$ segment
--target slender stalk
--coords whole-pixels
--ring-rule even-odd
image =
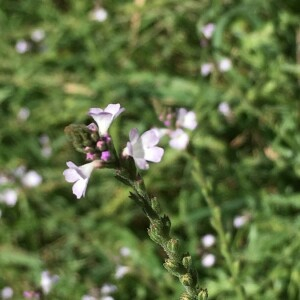
[[[212,188],[208,181],[206,180],[202,170],[200,160],[193,157],[194,165],[193,176],[194,180],[198,183],[201,188],[201,191],[205,199],[207,204],[211,210],[212,216],[211,222],[217,233],[218,237],[220,241],[220,250],[225,260],[227,268],[231,275],[237,297],[242,300],[246,300],[247,298],[244,289],[241,284],[239,278],[239,266],[238,262],[235,262],[230,252],[229,247],[229,243],[222,223],[221,214],[220,208],[216,205],[214,200],[212,196]]]
[[[202,300],[207,299],[208,295],[207,290],[199,287],[197,270],[192,265],[192,259],[190,255],[181,251],[181,246],[179,240],[170,235],[171,223],[169,217],[162,214],[159,204],[156,198],[149,196],[146,187],[142,178],[138,173],[135,179],[129,179],[130,177],[126,172],[119,170],[116,175],[117,179],[131,187],[133,191],[130,195],[130,198],[134,200],[143,210],[150,222],[148,233],[151,239],[156,243],[162,247],[165,252],[167,257],[165,260],[164,266],[168,272],[177,277],[178,277],[185,290],[180,299],[181,300]]]

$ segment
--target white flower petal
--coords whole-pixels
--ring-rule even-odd
[[[131,143],[136,143],[139,137],[139,134],[137,128],[133,128],[133,130],[132,128],[129,134],[129,139]]]
[[[94,119],[98,126],[99,134],[102,135],[106,134],[108,129],[110,126],[113,120],[113,115],[109,113],[103,112],[99,114],[90,114],[93,118]]]
[[[64,176],[66,181],[71,183],[76,181],[80,179],[81,177],[75,169],[66,169],[63,173]]]
[[[169,140],[169,145],[173,148],[178,150],[182,150],[186,148],[188,144],[189,140],[189,136],[181,129],[176,129],[175,131],[171,132],[170,136],[171,138],[170,142]]]
[[[141,158],[134,158],[134,160],[136,164],[139,169],[145,170],[149,168],[149,164],[147,163],[145,159]]]
[[[148,147],[152,147],[156,145],[159,141],[159,139],[155,132],[156,131],[152,129],[148,131],[141,135],[141,139],[143,146],[147,148]]]
[[[124,108],[120,109],[120,104],[109,104],[104,110],[104,112],[107,112],[115,116],[115,115],[119,114],[125,110]]]
[[[90,114],[99,114],[103,112],[103,109],[99,108],[90,108],[89,113]]]
[[[152,147],[154,148],[146,149],[145,152],[145,160],[158,163],[159,162],[160,162],[164,153],[164,149],[163,149],[159,147]]]
[[[71,161],[69,161],[65,164],[70,168],[77,168],[77,166]]]
[[[79,180],[74,184],[72,190],[74,195],[75,194],[77,198],[78,199],[79,199],[83,196],[85,196],[85,194],[88,182],[88,178],[86,179],[81,179]]]

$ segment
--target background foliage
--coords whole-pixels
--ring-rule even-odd
[[[71,160],[81,165],[84,159],[73,150],[64,135],[63,128],[71,123],[90,123],[87,112],[90,107],[104,107],[109,103],[121,103],[127,110],[113,126],[112,133],[120,147],[126,143],[129,130],[134,126],[142,130],[162,126],[153,103],[187,108],[196,111],[199,124],[191,139],[196,159],[202,160],[204,172],[212,184],[216,203],[221,209],[223,222],[234,261],[240,262],[239,279],[249,299],[300,299],[300,235],[300,200],[299,179],[300,175],[299,76],[300,51],[299,6],[297,1],[220,0],[213,1],[203,0],[103,1],[102,5],[109,15],[102,23],[91,19],[90,14],[96,6],[90,1],[49,0],[39,1],[14,1],[2,0],[0,8],[1,43],[0,48],[0,138],[1,192],[10,187],[18,192],[18,200],[15,206],[1,204],[0,233],[0,289],[10,285],[14,290],[14,299],[22,299],[22,291],[35,289],[39,284],[41,271],[47,269],[61,278],[46,299],[80,299],[83,295],[96,293],[106,283],[114,283],[118,290],[111,295],[116,299],[178,299],[183,287],[162,268],[163,254],[146,236],[147,221],[137,206],[128,199],[128,190],[116,182],[111,171],[97,171],[91,179],[86,198],[77,201],[62,176],[66,161]],[[216,235],[210,223],[211,213],[192,174],[195,162],[183,151],[173,150],[162,140],[166,152],[162,163],[151,166],[144,176],[151,193],[158,197],[164,210],[172,220],[174,234],[183,240],[186,248],[194,257],[202,285],[208,288],[210,299],[237,299],[234,287],[220,251],[220,241],[207,250],[200,241],[207,232]],[[27,170],[34,170],[42,176],[42,184],[31,188],[23,184],[18,172],[22,166]],[[216,264],[207,269],[200,263],[205,253],[215,254]],[[206,39],[201,30],[208,23],[214,23],[216,27],[211,39]],[[119,279],[114,278],[117,266],[129,266],[129,273]],[[219,62],[225,58],[231,59],[232,67],[226,72],[219,69]],[[246,216],[247,224],[238,228],[232,225],[235,216]],[[36,29],[43,29],[46,36],[40,41],[33,41],[31,35]],[[214,67],[210,75],[202,76],[200,66],[209,62]],[[30,44],[24,54],[18,52],[16,46],[22,39]],[[229,104],[230,112],[224,115],[219,108],[220,103]],[[120,251],[124,247],[131,249],[130,256],[121,256]],[[29,114],[28,118],[21,115],[23,110]]]

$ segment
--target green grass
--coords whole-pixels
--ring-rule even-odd
[[[127,109],[111,127],[115,143],[120,149],[126,145],[130,129],[135,126],[141,131],[163,126],[158,117],[163,107],[185,107],[196,112],[199,127],[192,133],[189,151],[178,151],[169,147],[167,139],[163,139],[160,145],[166,149],[162,163],[152,164],[144,176],[149,192],[158,198],[164,211],[172,221],[173,234],[182,240],[184,248],[192,254],[202,287],[208,287],[209,299],[238,299],[236,285],[224,256],[223,245],[219,236],[215,245],[205,250],[200,239],[207,233],[217,234],[211,223],[213,215],[203,196],[203,189],[193,175],[197,161],[201,161],[203,174],[212,188],[212,196],[221,213],[222,226],[226,236],[227,250],[234,263],[239,265],[237,272],[238,284],[244,287],[248,299],[299,299],[300,200],[299,59],[299,9],[296,0],[279,1],[198,1],[152,0],[139,7],[134,1],[102,1],[109,17],[103,22],[92,21],[88,16],[95,6],[89,1],[2,1],[0,7],[1,45],[0,50],[0,174],[9,179],[0,185],[0,193],[9,188],[17,190],[19,200],[12,208],[0,202],[0,290],[9,285],[14,291],[13,299],[23,299],[23,291],[39,287],[41,271],[47,270],[61,277],[46,299],[80,299],[84,295],[96,293],[106,282],[118,286],[112,297],[122,300],[179,299],[183,287],[163,268],[164,254],[147,236],[148,222],[139,208],[128,198],[129,190],[114,179],[113,170],[99,170],[92,175],[85,198],[77,201],[62,173],[70,159],[79,165],[84,163],[84,157],[74,151],[64,134],[64,128],[71,123],[91,123],[87,113],[90,107],[104,107],[110,103],[119,103]],[[37,172],[44,178],[41,184],[33,188],[25,187],[15,171],[21,166]],[[211,21],[216,25],[212,38],[205,40],[200,28]],[[210,268],[203,267],[201,261],[205,253],[214,253],[217,262]],[[230,58],[233,66],[228,72],[221,72],[217,65],[222,58]],[[40,137],[47,134],[52,153],[44,157]],[[248,222],[241,228],[234,228],[233,219],[241,215],[249,216]],[[30,43],[30,49],[24,53],[16,52],[16,43],[23,39]],[[44,29],[45,39],[35,43],[30,36],[35,29]],[[130,272],[120,279],[115,278],[116,267],[129,266]],[[213,72],[207,76],[201,76],[201,65],[208,62],[213,64]],[[217,109],[222,102],[228,103],[232,112],[226,117]],[[120,256],[121,247],[128,247],[132,254],[127,257]],[[30,113],[27,119],[20,118],[19,111],[26,107]],[[193,148],[193,156],[188,155]]]

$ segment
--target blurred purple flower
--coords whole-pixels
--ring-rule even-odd
[[[205,37],[205,38],[210,39],[212,37],[213,33],[215,30],[215,24],[211,23],[209,23],[205,25],[201,28],[201,31]]]

